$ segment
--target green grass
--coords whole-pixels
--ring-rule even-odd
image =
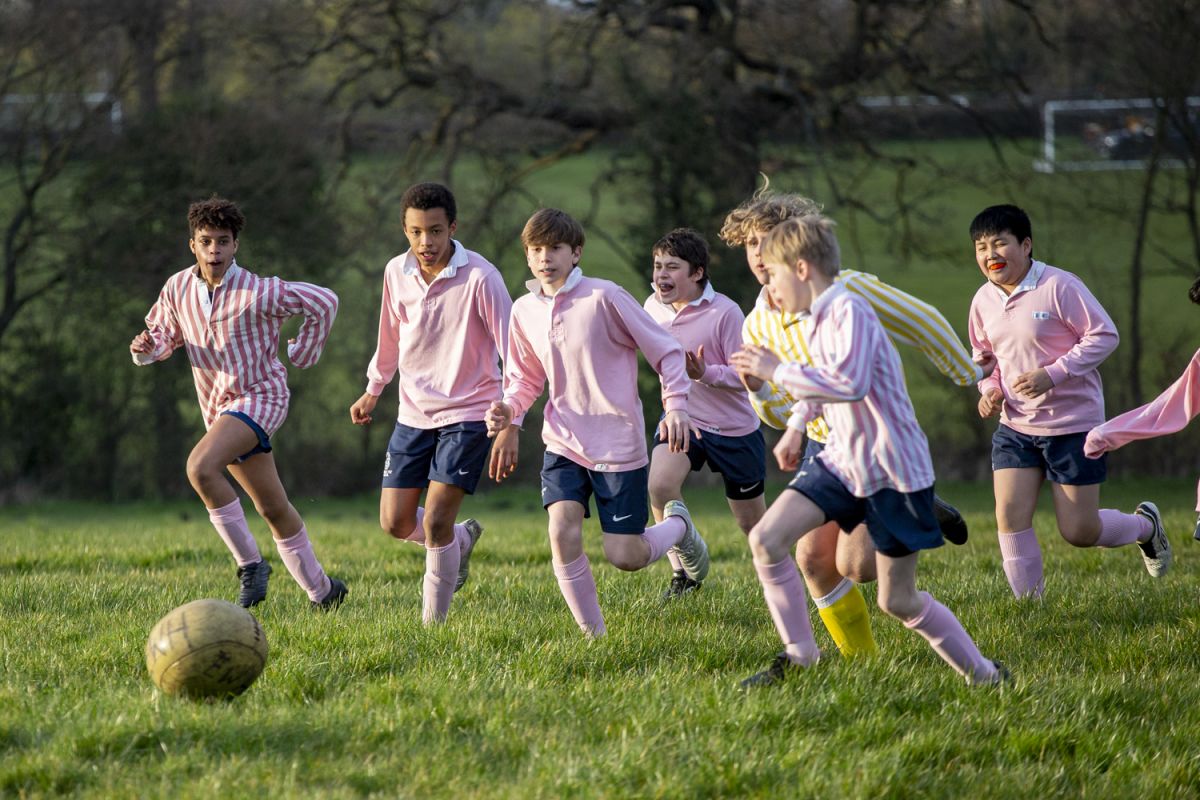
[[[334,615],[309,614],[305,595],[277,568],[268,600],[257,611],[272,648],[266,671],[246,694],[230,703],[200,704],[159,695],[148,679],[142,655],[146,635],[159,617],[186,600],[234,596],[234,568],[197,504],[30,506],[0,510],[0,796],[169,797],[870,797],[1193,797],[1200,792],[1200,669],[1192,485],[1155,483],[1106,486],[1104,504],[1125,508],[1150,495],[1164,508],[1178,560],[1164,581],[1149,579],[1135,550],[1074,550],[1056,537],[1048,507],[1038,513],[1049,583],[1044,603],[1013,601],[1000,571],[987,485],[944,485],[940,491],[967,510],[973,533],[966,548],[945,547],[922,558],[921,584],[954,610],[985,651],[1012,667],[1016,683],[1001,690],[969,688],[916,636],[876,611],[872,614],[883,657],[858,664],[840,661],[818,622],[817,636],[830,657],[786,686],[743,695],[736,681],[765,665],[779,648],[743,543],[717,491],[693,490],[689,497],[712,548],[715,572],[699,594],[663,609],[656,599],[668,580],[665,565],[628,575],[604,564],[594,523],[588,522],[587,543],[610,633],[591,643],[576,630],[552,578],[543,514],[530,488],[488,492],[467,508],[487,524],[467,587],[456,597],[447,626],[426,630],[419,624],[422,551],[377,531],[375,499],[300,503],[324,563],[351,586],[350,602]]]

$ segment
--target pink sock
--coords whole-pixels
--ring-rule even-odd
[[[1130,544],[1143,539],[1148,539],[1153,532],[1153,524],[1148,518],[1135,514],[1127,514],[1114,509],[1101,509],[1099,513],[1101,524],[1101,531],[1095,546],[1109,548]]]
[[[669,549],[681,541],[687,530],[687,523],[680,517],[671,517],[646,529],[641,536],[650,548],[650,555],[647,563],[652,563],[662,557]]]
[[[330,581],[314,553],[304,524],[297,533],[288,539],[276,539],[275,542],[282,561],[294,579],[306,592],[311,600],[319,602],[327,596],[331,587]]]
[[[755,568],[763,588],[764,596],[778,633],[785,644],[785,651],[793,662],[806,666],[814,664],[821,655],[814,638],[807,607],[807,595],[795,562],[789,557],[776,564],[762,564],[755,562]]]
[[[562,593],[575,620],[584,633],[594,638],[604,635],[606,630],[603,616],[598,603],[598,597],[595,583],[586,554],[567,564],[552,564]]]
[[[425,511],[423,507],[417,507],[415,517],[415,525],[412,531],[406,537],[399,537],[401,541],[411,542],[424,548],[426,539],[424,530],[423,521],[425,515]]]
[[[1040,599],[1044,590],[1043,561],[1039,545],[1034,530],[1030,529],[1011,533],[999,533],[999,543],[1003,561],[1003,568],[1014,595],[1018,598],[1031,597]]]
[[[239,499],[235,498],[233,502],[220,508],[208,510],[210,521],[234,557],[239,568],[260,561],[262,557],[253,536],[250,531]]]
[[[669,549],[666,555],[674,572],[678,572],[683,571],[682,562],[677,552]]]
[[[454,541],[458,546],[460,554],[466,551],[470,544],[470,535],[465,525],[461,523],[455,523],[453,529],[455,537]]]
[[[922,611],[915,617],[904,622],[905,626],[917,632],[927,640],[940,657],[974,684],[986,684],[995,682],[998,678],[998,671],[991,661],[983,657],[976,645],[950,610],[938,602],[928,592],[920,592],[924,605]]]
[[[460,550],[456,541],[444,546],[426,548],[426,570],[423,581],[423,606],[422,621],[426,624],[437,622],[444,622],[447,616],[457,578],[460,561]]]

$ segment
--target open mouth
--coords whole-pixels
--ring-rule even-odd
[[[990,271],[998,271],[1002,270],[1007,266],[1007,262],[1003,261],[999,261],[997,262],[993,262],[987,266]]]

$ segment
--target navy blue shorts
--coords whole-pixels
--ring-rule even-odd
[[[258,439],[258,444],[250,450],[234,459],[235,463],[242,463],[254,455],[273,451],[269,437],[262,427],[256,423],[253,419],[243,412],[237,411],[225,411],[220,415],[228,415],[245,423],[256,435]]]
[[[727,436],[705,431],[700,439],[690,433],[688,455],[692,471],[700,471],[707,462],[713,472],[721,474],[724,482],[726,498],[737,500],[751,499],[765,494],[766,462],[765,442],[761,431],[757,430],[749,434],[741,436]],[[653,446],[667,445],[665,441],[660,439],[656,430]]]
[[[824,512],[827,520],[833,519],[847,534],[864,521],[876,550],[884,555],[897,558],[909,555],[920,550],[936,548],[943,544],[943,537],[934,512],[933,486],[910,494],[886,488],[866,498],[855,497],[835,474],[829,471],[820,458],[805,459],[788,488],[807,496]]]
[[[1014,468],[1043,468],[1047,480],[1062,485],[1092,485],[1102,483],[1106,480],[1107,453],[1096,460],[1085,457],[1083,447],[1087,433],[1041,436],[1023,434],[1001,423],[993,435],[992,446],[992,470]]]
[[[460,487],[468,494],[473,494],[484,471],[491,445],[484,421],[474,422],[462,422],[431,429],[414,428],[398,422],[390,439],[382,475],[382,488],[426,488],[431,480]]]
[[[649,511],[647,488],[648,474],[646,467],[620,472],[607,472],[590,470],[561,455],[545,452],[541,475],[541,490],[543,507],[562,501],[577,501],[585,507],[585,517],[590,517],[589,499],[594,492],[602,530],[606,533],[623,534],[641,534],[645,529]]]
[[[811,458],[815,458],[818,454],[824,450],[825,444],[815,440],[810,436],[806,436],[806,442],[801,465],[803,468],[803,462]]]

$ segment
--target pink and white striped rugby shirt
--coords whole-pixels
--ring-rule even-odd
[[[233,263],[212,294],[195,265],[170,276],[146,318],[146,327],[154,341],[153,352],[132,355],[139,366],[166,359],[180,345],[186,348],[206,429],[225,411],[243,412],[272,436],[286,419],[289,397],[286,369],[278,357],[280,328],[293,315],[305,317],[294,343],[288,346],[289,359],[299,368],[308,368],[318,361],[330,332],[338,307],[337,295],[329,289],[307,283],[261,277]]]
[[[934,476],[927,440],[919,425],[906,390],[900,356],[868,301],[837,282],[814,300],[810,317],[803,321],[813,366],[791,361],[778,366],[772,381],[799,399],[787,424],[803,429],[809,420],[822,413],[831,431],[827,443],[819,457],[856,497],[867,497],[885,488],[910,493],[933,486]]]

